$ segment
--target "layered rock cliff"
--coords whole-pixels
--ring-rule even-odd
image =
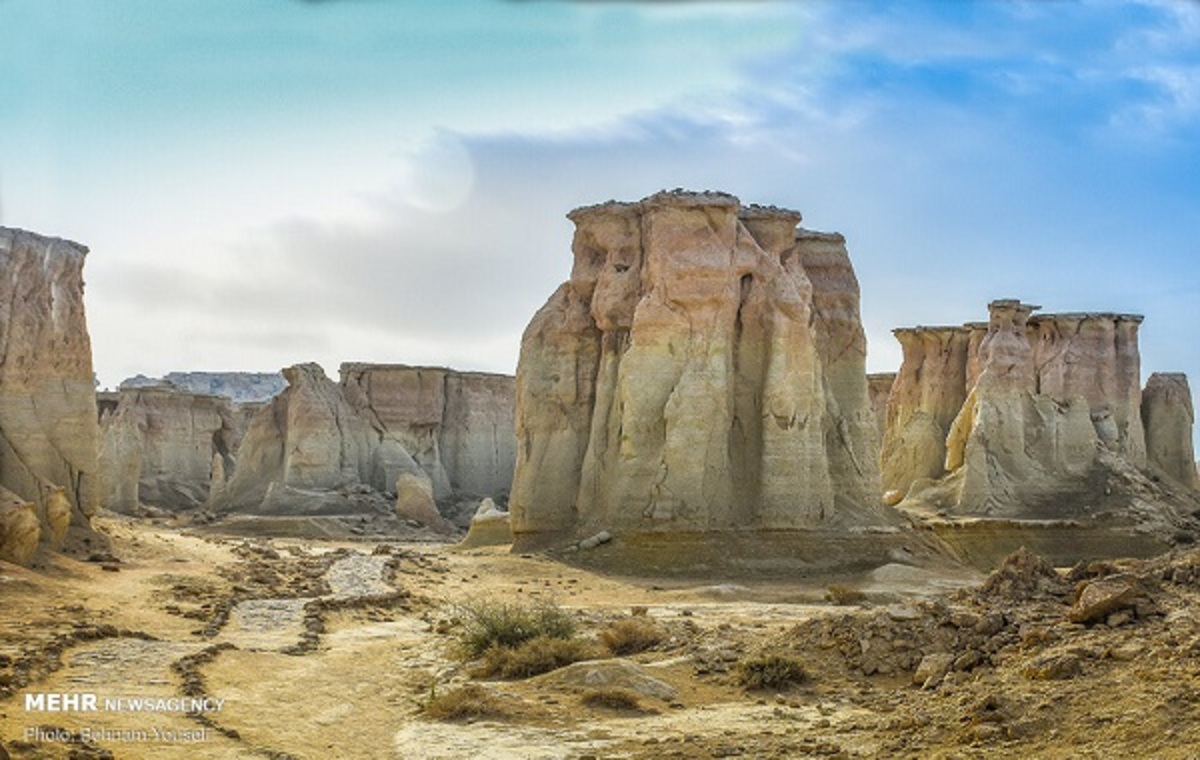
[[[235,456],[248,422],[247,414],[227,398],[193,393],[165,384],[156,386],[126,387],[117,394],[117,404],[109,411],[101,410],[101,462],[106,484],[106,506],[115,511],[135,514],[143,504],[170,510],[185,510],[202,507],[209,498],[215,466],[219,488],[235,468]]]
[[[225,481],[215,478],[210,504],[216,511],[276,515],[330,515],[379,510],[381,503],[391,500],[398,515],[437,528],[446,527],[438,513],[438,502],[451,509],[459,501],[486,495],[506,497],[511,482],[515,443],[512,424],[513,377],[459,372],[442,368],[347,363],[341,367],[341,384],[329,380],[317,364],[300,365],[283,370],[289,387],[256,413],[231,461],[222,463]]]
[[[1148,395],[1163,399],[1161,404],[1144,404],[1139,384],[1140,362],[1137,339],[1141,316],[1105,313],[1032,314],[1038,308],[1011,299],[991,302],[986,332],[978,322],[961,327],[896,329],[905,359],[889,398],[882,459],[884,486],[895,493],[931,503],[949,515],[1031,519],[1073,518],[1130,506],[1136,495],[1155,489],[1137,472],[1147,464],[1147,438],[1142,418],[1155,419],[1156,458],[1171,461],[1164,469],[1179,478],[1189,473],[1191,432],[1190,403],[1185,384],[1166,379],[1154,381]],[[1176,498],[1166,494],[1163,504]]]
[[[512,376],[472,372],[460,372],[440,367],[348,363],[341,365],[341,388],[351,407],[371,420],[375,427],[402,443],[431,479],[436,498],[506,496],[511,485],[516,445],[514,430],[515,382]]]
[[[68,526],[86,533],[100,499],[97,456],[99,435],[90,342],[84,313],[82,271],[87,249],[75,243],[8,228],[0,228],[0,485],[12,494],[11,502],[32,504],[37,515],[41,541],[60,544]],[[7,516],[22,512],[21,508],[5,507]]]
[[[878,444],[864,368],[865,342],[858,314],[858,289],[841,237],[795,230],[801,215],[793,211],[742,205],[733,195],[676,191],[660,193],[636,203],[609,203],[577,209],[567,216],[576,224],[571,277],[535,316],[523,336],[517,380],[517,464],[509,510],[518,547],[579,536],[602,529],[621,534],[697,534],[734,531],[833,529],[893,525],[896,517],[879,506]]]

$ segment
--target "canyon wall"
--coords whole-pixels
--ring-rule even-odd
[[[117,393],[115,406],[102,404],[100,418],[102,436],[100,456],[105,482],[106,507],[118,512],[137,513],[142,504],[175,511],[202,507],[208,499],[215,469],[219,488],[234,470],[235,456],[249,420],[245,410],[225,397],[190,392],[173,385],[125,386]]]
[[[891,526],[897,518],[878,504],[877,428],[867,390],[864,339],[858,313],[858,287],[840,236],[797,230],[798,212],[742,204],[730,194],[674,191],[656,194],[636,203],[609,203],[577,209],[567,216],[576,224],[571,277],[533,318],[523,337],[517,380],[517,465],[509,509],[518,546],[606,531],[666,534]]]
[[[889,503],[906,495],[925,500],[952,515],[1050,519],[1074,517],[1129,496],[1114,493],[1114,472],[1127,480],[1147,464],[1148,435],[1142,419],[1155,420],[1155,451],[1150,460],[1177,479],[1192,474],[1190,396],[1174,375],[1151,381],[1144,404],[1139,384],[1140,362],[1137,339],[1141,316],[1109,313],[1033,314],[1037,308],[1012,299],[989,303],[989,323],[969,323],[963,327],[905,328],[894,331],[905,356],[890,396],[881,462]]]
[[[99,435],[91,351],[84,309],[82,268],[88,249],[75,243],[0,226],[0,370],[0,482],[5,522],[14,522],[28,539],[28,521],[20,516],[28,510],[18,504],[31,504],[38,519],[40,539],[54,546],[61,545],[69,527],[85,535],[90,532],[90,518],[100,503],[97,456]]]
[[[436,507],[485,496],[505,497],[511,484],[515,447],[512,418],[514,402],[512,377],[479,373],[464,373],[442,368],[348,363],[341,366],[341,384],[332,382],[316,364],[299,365],[283,370],[289,386],[254,415],[236,452],[222,468],[225,480],[215,483],[209,506],[219,512],[281,515],[304,514],[350,514],[378,510],[381,500],[392,499],[400,516],[443,528]]]

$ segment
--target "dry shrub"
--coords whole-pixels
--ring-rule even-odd
[[[867,598],[865,593],[855,588],[840,584],[833,584],[828,587],[825,594],[825,599],[833,604],[843,606],[858,604],[865,602]]]
[[[436,720],[453,721],[484,717],[505,717],[508,713],[505,703],[486,689],[476,684],[469,684],[439,696],[435,696],[424,706],[423,711],[426,716]]]
[[[627,711],[641,711],[641,705],[639,695],[631,690],[618,687],[607,687],[588,690],[581,695],[580,700],[583,705],[588,707]]]
[[[645,617],[638,616],[616,620],[599,633],[600,642],[612,653],[619,656],[635,654],[655,647],[665,639],[663,631],[653,622]]]
[[[801,683],[807,679],[807,674],[798,659],[792,656],[770,653],[747,658],[737,664],[735,674],[737,684],[748,690],[783,689]]]
[[[576,622],[568,613],[553,603],[524,604],[477,600],[458,606],[457,613],[463,626],[459,636],[459,642],[467,658],[476,658],[493,648],[512,649],[539,638],[563,640],[571,639],[576,631]]]
[[[599,654],[593,644],[579,639],[567,639],[539,636],[514,647],[493,646],[484,652],[481,665],[473,672],[478,677],[526,678],[548,672],[575,662],[596,658]]]

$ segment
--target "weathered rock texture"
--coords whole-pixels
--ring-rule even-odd
[[[885,435],[889,397],[896,378],[896,373],[872,373],[867,375],[869,400],[876,423],[877,439],[883,441]]]
[[[341,385],[346,399],[354,409],[368,418],[379,430],[401,442],[430,477],[436,498],[498,496],[509,493],[516,456],[516,440],[514,432],[515,380],[512,376],[473,372],[458,372],[447,368],[348,363],[341,366]]]
[[[201,507],[209,498],[214,479],[219,489],[235,469],[235,456],[249,419],[239,405],[224,397],[192,393],[172,385],[164,385],[124,387],[118,394],[115,407],[101,404],[101,460],[106,486],[106,506],[115,511],[135,514],[143,504],[170,510],[183,510]]]
[[[215,476],[210,504],[216,511],[276,515],[311,514],[334,515],[379,510],[382,502],[394,500],[387,510],[437,529],[447,528],[436,506],[487,494],[503,497],[510,487],[514,453],[512,377],[401,365],[344,364],[341,385],[330,381],[317,365],[308,364],[283,370],[290,386],[252,417],[233,462],[213,460],[227,475],[223,483]]]
[[[1190,397],[1178,381],[1156,381],[1150,395],[1164,400],[1153,412],[1142,401],[1137,334],[1141,316],[1103,313],[1031,315],[1036,308],[1011,299],[990,303],[990,320],[985,333],[977,322],[962,327],[908,328],[894,331],[904,350],[904,361],[890,396],[882,456],[884,487],[932,503],[950,515],[1004,518],[1039,519],[1076,518],[1131,504],[1134,494],[1150,487],[1137,471],[1148,463],[1143,416],[1155,418],[1158,456],[1171,461],[1164,469],[1175,478],[1185,473],[1191,460]]]
[[[867,392],[864,339],[858,312],[858,288],[841,236],[797,230],[798,212],[742,205],[732,195],[675,191],[650,196],[639,203],[609,203],[578,209],[567,215],[576,224],[572,276],[534,317],[523,337],[517,381],[517,464],[509,510],[518,547],[608,530],[616,534],[695,534],[726,531],[798,530],[892,525],[895,517],[879,505],[876,425]]]
[[[1193,447],[1193,433],[1194,413],[1191,395],[1186,375],[1179,373],[1153,373],[1149,379],[1142,396],[1141,417],[1144,427],[1148,462],[1182,485],[1195,489],[1199,486]]]
[[[86,533],[100,497],[97,456],[99,436],[90,343],[84,314],[82,269],[87,249],[73,242],[0,227],[0,484],[20,501],[34,504],[42,541],[60,543],[66,523]]]

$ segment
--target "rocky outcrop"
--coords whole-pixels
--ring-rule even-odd
[[[872,411],[875,418],[877,439],[883,442],[886,428],[888,402],[896,377],[896,373],[872,373],[867,375],[868,387],[868,393]]]
[[[174,511],[199,508],[208,500],[214,479],[219,489],[235,469],[235,456],[248,423],[246,415],[228,398],[185,391],[174,385],[124,387],[118,394],[116,406],[101,412],[101,463],[106,482],[106,506],[115,511],[136,514],[142,504]]]
[[[1182,485],[1192,489],[1199,488],[1193,445],[1194,414],[1191,394],[1186,375],[1179,373],[1154,373],[1150,377],[1143,392],[1141,408],[1141,418],[1144,426],[1147,456],[1149,463]]]
[[[468,533],[458,545],[459,548],[476,548],[490,546],[505,546],[513,543],[513,538],[509,512],[498,509],[492,499],[486,498],[481,501],[470,523]]]
[[[895,525],[895,517],[878,504],[877,438],[864,369],[865,341],[858,315],[858,290],[841,237],[796,230],[798,212],[742,205],[726,193],[660,192],[636,204],[614,202],[578,209],[568,215],[576,226],[571,277],[535,316],[523,336],[517,380],[517,466],[509,509],[518,547],[610,531],[618,536],[767,531],[846,530]]]
[[[0,227],[0,417],[0,484],[20,502],[33,504],[38,517],[41,540],[57,544],[66,523],[84,534],[90,532],[90,517],[99,505],[97,412],[90,344],[84,311],[82,270],[87,249],[73,242]]]
[[[506,496],[511,486],[517,446],[514,432],[515,378],[506,375],[457,371],[436,367],[348,363],[341,366],[341,386],[345,397],[354,410],[368,419],[385,435],[399,441],[428,475],[438,499]]]
[[[220,396],[239,403],[260,403],[268,401],[288,386],[282,373],[222,372],[171,372],[160,378],[150,378],[140,374],[119,384],[121,389],[168,386],[197,395]]]
[[[1151,412],[1138,385],[1140,366],[1137,337],[1141,316],[1105,313],[1033,315],[1037,308],[1012,299],[991,302],[986,333],[977,322],[958,328],[914,328],[895,331],[904,351],[904,362],[890,396],[882,457],[884,487],[908,497],[907,506],[931,505],[949,516],[1031,520],[1090,519],[1102,513],[1147,521],[1174,519],[1177,496],[1160,491],[1141,471],[1147,463],[1147,439],[1142,418],[1155,419],[1155,457],[1171,458],[1170,472],[1186,475],[1192,458],[1190,396],[1177,381],[1154,380],[1150,396],[1160,396],[1166,402]]]
[[[7,489],[0,486],[0,560],[25,565],[29,563],[37,550],[42,533],[41,526],[35,505],[19,497]]]
[[[241,445],[236,468],[209,505],[219,512],[245,512],[257,514],[343,514],[364,510],[363,498],[372,492],[391,493],[401,473],[423,474],[399,442],[387,438],[347,403],[339,386],[328,379],[317,364],[302,364],[283,370],[289,387],[253,416]]]

